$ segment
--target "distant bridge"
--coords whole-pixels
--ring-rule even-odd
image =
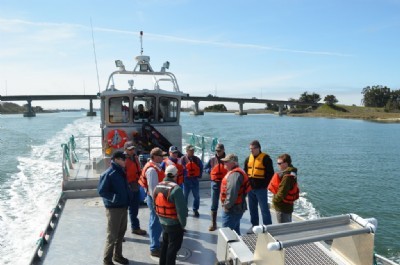
[[[293,106],[319,106],[319,103],[309,103],[289,101],[279,100],[262,99],[252,98],[241,98],[225,97],[209,96],[205,97],[197,96],[188,96],[181,97],[183,101],[193,101],[195,104],[195,108],[192,114],[197,115],[203,115],[204,113],[199,108],[199,101],[218,102],[235,102],[239,104],[239,110],[236,114],[242,115],[246,115],[247,113],[243,111],[243,104],[248,103],[256,103],[267,104],[265,103],[275,104],[279,106],[279,113],[281,113],[284,105]],[[32,101],[57,100],[90,100],[88,116],[95,116],[96,114],[93,110],[93,105],[92,101],[99,99],[98,95],[25,95],[3,96],[0,95],[0,101],[27,101],[28,109],[24,116],[29,117],[35,116],[31,103]]]
[[[96,116],[96,112],[93,111],[93,100],[98,99],[98,95],[23,95],[5,96],[1,96],[0,94],[0,101],[27,101],[27,112],[23,113],[25,117],[33,117],[35,116],[35,112],[33,111],[31,103],[34,99],[35,101],[54,100],[88,100],[90,101],[89,106],[89,112],[86,114],[89,116]]]

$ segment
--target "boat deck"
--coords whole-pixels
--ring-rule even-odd
[[[106,230],[106,219],[104,206],[101,197],[90,198],[75,198],[67,199],[43,257],[37,264],[102,264]],[[178,253],[177,264],[187,264],[206,265],[215,264],[217,252],[218,230],[209,233],[208,228],[210,224],[210,181],[202,181],[200,192],[200,218],[194,218],[191,209],[191,200],[189,200],[189,215],[182,247]],[[301,246],[290,248],[285,264],[295,265],[306,264],[346,264],[344,262],[332,257],[331,253],[318,242]],[[123,245],[123,255],[128,258],[131,264],[158,264],[158,259],[150,255],[148,235],[142,236],[131,234],[129,220],[128,227]],[[245,235],[250,226],[250,213],[246,211],[241,222],[241,232],[243,236],[243,240],[253,253],[256,243],[256,235]],[[139,210],[139,218],[142,229],[148,230],[149,210],[146,205],[142,205]],[[274,211],[271,211],[273,223],[277,223]],[[221,219],[218,215],[218,227],[221,228]]]
[[[53,235],[42,264],[102,264],[103,254],[106,232],[106,221],[105,210],[101,197],[96,198],[76,199],[67,199],[59,221]],[[200,218],[194,218],[191,210],[189,214],[184,240],[181,249],[178,253],[177,264],[190,264],[207,265],[214,264],[216,260],[216,250],[218,231],[211,232],[207,231],[210,224],[210,189],[207,182],[201,190]],[[149,243],[149,239],[148,235],[142,236],[131,234],[129,220],[128,223],[128,229],[125,236],[126,241],[123,245],[123,255],[130,260],[130,264],[158,264],[158,259],[150,256]],[[148,230],[149,210],[144,204],[139,210],[139,218],[142,229]],[[250,225],[250,217],[247,210],[243,218],[242,234],[245,234]],[[222,224],[218,217],[218,226]]]

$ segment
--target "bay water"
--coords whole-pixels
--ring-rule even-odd
[[[227,153],[237,153],[241,167],[249,152],[249,143],[256,139],[260,141],[263,151],[270,155],[277,171],[276,156],[288,152],[299,171],[298,175],[302,198],[296,203],[295,213],[305,218],[315,218],[350,213],[355,213],[365,218],[374,217],[378,219],[378,228],[375,239],[375,252],[400,262],[399,188],[400,184],[400,174],[398,169],[400,144],[400,124],[385,124],[359,120],[293,117],[264,114],[241,116],[225,113],[207,113],[203,116],[192,116],[184,112],[180,118],[185,137],[184,144],[189,141],[186,133],[193,133],[210,137],[215,137],[224,144]],[[86,112],[59,112],[61,113],[39,114],[33,118],[25,118],[20,115],[0,115],[0,264],[26,264],[33,254],[36,242],[48,219],[57,199],[60,195],[62,174],[61,170],[62,144],[67,142],[70,136],[100,135],[99,117],[86,117]],[[205,212],[210,209],[199,209]]]

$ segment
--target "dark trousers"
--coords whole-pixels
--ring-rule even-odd
[[[169,226],[163,225],[163,237],[162,235],[163,241],[161,251],[161,255],[159,260],[159,264],[162,265],[175,265],[176,263],[176,257],[177,253],[181,247],[183,239],[184,231],[180,224],[176,225]]]
[[[129,214],[131,225],[131,229],[134,230],[139,229],[140,227],[140,225],[138,217],[137,218],[138,214],[140,201],[140,192],[139,190],[137,191],[132,191],[132,198],[131,198],[128,210],[129,210]]]

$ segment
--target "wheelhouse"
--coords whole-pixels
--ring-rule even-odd
[[[180,91],[175,76],[171,73],[166,71],[169,66],[169,62],[164,63],[163,67],[157,72],[153,70],[150,64],[150,57],[141,55],[136,57],[137,63],[133,71],[127,71],[120,60],[116,60],[116,65],[119,69],[111,74],[108,80],[106,90],[100,94],[101,102],[101,112],[102,144],[105,156],[109,156],[115,149],[121,149],[126,141],[133,141],[137,146],[137,150],[139,154],[148,154],[153,147],[159,147],[165,151],[168,151],[169,146],[174,145],[181,149],[182,145],[182,129],[180,125],[180,114],[181,102],[182,96],[188,96]]]

